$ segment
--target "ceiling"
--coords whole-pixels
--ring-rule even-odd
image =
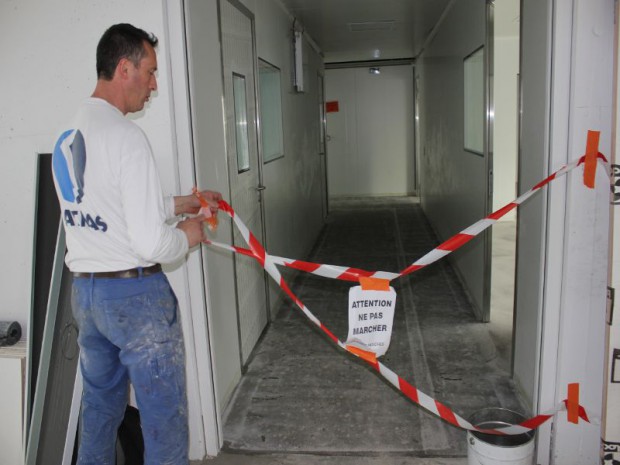
[[[411,58],[419,54],[432,30],[447,9],[455,0],[281,0],[289,12],[301,23],[304,30],[314,41],[323,52],[326,63]],[[495,13],[495,36],[509,36],[518,35],[520,0],[503,0],[499,2],[493,2]]]
[[[448,5],[455,0],[281,0],[290,13],[303,24],[303,29],[316,43],[324,54],[326,63],[335,62],[413,58],[419,53],[427,37]]]

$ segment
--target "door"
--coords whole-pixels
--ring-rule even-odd
[[[220,9],[222,44],[226,145],[229,175],[231,205],[262,244],[263,240],[262,190],[257,130],[256,65],[254,22],[253,14],[236,0],[220,0]],[[262,267],[253,259],[236,253],[234,257],[238,322],[238,334],[241,350],[241,365],[245,365],[268,320],[268,310],[265,277]],[[235,246],[247,247],[238,230],[233,231],[233,242]]]
[[[415,193],[414,133],[413,68],[411,64],[406,65],[327,69],[325,77],[325,95],[327,102],[327,116],[328,190],[330,197],[408,195]]]

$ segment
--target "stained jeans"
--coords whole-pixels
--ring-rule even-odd
[[[140,413],[145,449],[145,465],[188,465],[188,434],[184,347],[180,322],[177,317],[177,301],[164,273],[135,278],[73,278],[72,309],[79,328],[80,364],[83,380],[82,407],[80,417],[80,440],[78,465],[114,465],[116,434],[124,414],[128,398],[128,381],[132,383]]]

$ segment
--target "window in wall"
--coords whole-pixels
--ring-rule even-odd
[[[464,149],[480,155],[484,154],[484,88],[484,50],[482,46],[464,59]]]
[[[259,60],[259,77],[260,111],[261,118],[260,123],[261,137],[264,163],[275,160],[284,156],[283,139],[282,107],[281,100],[281,74],[280,69],[263,60]]]
[[[246,85],[245,76],[233,72],[233,90],[234,106],[235,128],[237,159],[237,163],[238,173],[250,170],[247,112]]]

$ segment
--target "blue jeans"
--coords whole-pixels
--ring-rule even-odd
[[[177,316],[177,301],[164,273],[135,278],[73,278],[72,309],[79,328],[80,364],[83,381],[83,390],[80,420],[80,441],[77,465],[114,465],[117,430],[123,418],[128,399],[128,381],[133,385],[140,414],[144,440],[146,465],[188,465],[188,433],[184,345],[180,322]]]

